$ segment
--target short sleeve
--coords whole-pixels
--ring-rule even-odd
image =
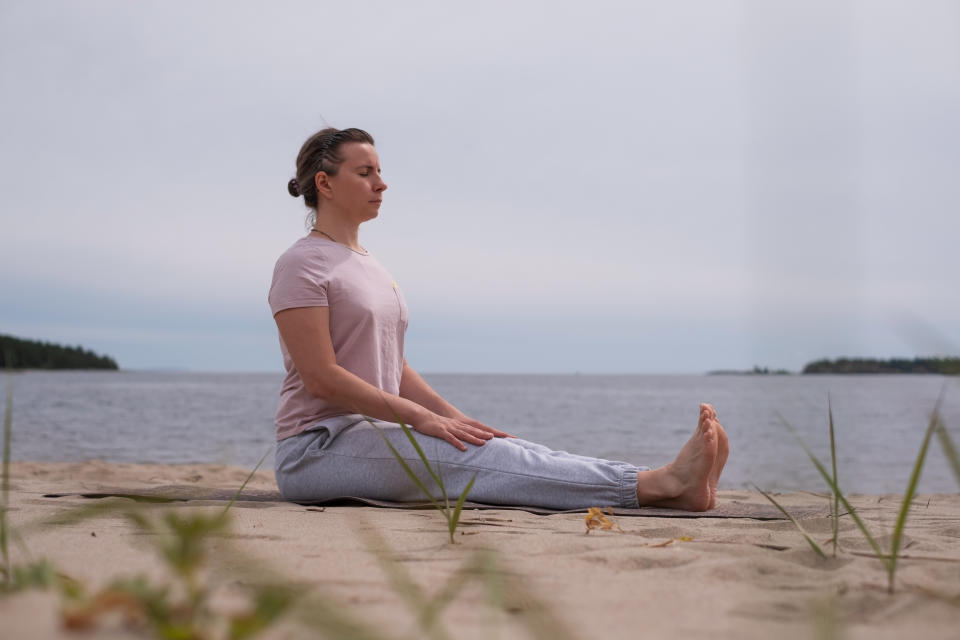
[[[273,315],[287,309],[302,307],[323,307],[328,306],[327,290],[329,278],[329,270],[322,254],[316,251],[305,251],[304,247],[295,245],[278,259],[274,270],[272,282],[268,296],[268,301]]]

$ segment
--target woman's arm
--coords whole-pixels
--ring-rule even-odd
[[[347,410],[390,422],[401,421],[422,433],[443,439],[462,450],[467,449],[461,441],[480,446],[495,434],[475,424],[452,417],[438,414],[412,400],[389,394],[375,387],[337,364],[329,329],[329,307],[304,307],[284,310],[274,315],[282,339],[308,391],[312,394]]]
[[[460,420],[490,433],[496,437],[514,437],[509,434],[486,425],[465,415],[433,389],[404,359],[404,364],[401,379],[399,393],[400,397],[407,399],[439,415]]]
[[[428,383],[404,360],[399,392],[400,397],[408,399],[440,415],[453,418],[462,418],[466,416],[431,388]]]

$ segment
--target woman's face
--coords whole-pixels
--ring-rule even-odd
[[[335,176],[327,176],[326,180],[330,195],[327,201],[336,209],[343,211],[359,223],[377,217],[382,200],[382,195],[387,187],[381,176],[381,169],[377,152],[371,143],[351,142],[340,147],[339,152],[344,159]]]

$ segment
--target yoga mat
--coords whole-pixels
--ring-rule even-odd
[[[191,485],[165,485],[156,487],[132,489],[118,488],[106,488],[95,491],[80,491],[44,494],[44,498],[77,497],[95,499],[119,497],[137,500],[164,502],[229,502],[236,494],[236,490],[199,487]],[[785,516],[771,505],[734,501],[723,501],[714,509],[704,512],[691,512],[665,508],[642,507],[637,509],[623,508],[613,508],[613,514],[620,516],[687,518],[746,518],[760,520],[785,520]],[[296,502],[308,506],[364,506],[401,509],[431,509],[435,507],[428,501],[408,502],[395,502],[351,496],[343,496],[323,501]],[[564,513],[586,513],[587,509],[554,510],[540,507],[519,505],[499,505],[465,502],[464,509],[495,510],[519,510],[538,515],[548,515]],[[250,503],[286,503],[278,491],[246,489],[237,498],[236,506],[255,506]],[[790,508],[793,517],[802,518],[823,516],[828,513],[828,506]]]

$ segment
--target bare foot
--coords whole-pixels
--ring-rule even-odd
[[[692,511],[704,511],[714,507],[716,500],[716,486],[726,458],[718,465],[720,455],[719,444],[722,428],[715,419],[716,413],[710,405],[702,405],[697,429],[678,454],[672,463],[658,469],[638,472],[637,493],[639,505],[671,508]]]
[[[715,421],[718,435],[718,450],[717,457],[710,475],[709,484],[712,498],[710,508],[716,508],[718,482],[731,449],[725,430],[719,423],[716,412],[712,406],[704,403],[700,405],[701,409],[701,416],[706,411],[708,416]]]

